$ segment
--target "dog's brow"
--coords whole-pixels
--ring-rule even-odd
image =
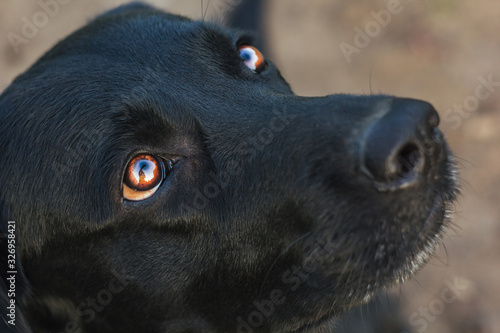
[[[252,32],[245,31],[239,34],[236,34],[237,40],[236,42],[242,44],[247,44],[252,45],[255,43],[256,37]]]

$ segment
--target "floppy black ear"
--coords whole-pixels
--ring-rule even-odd
[[[0,291],[0,332],[9,333],[21,333],[32,332],[20,308],[20,301],[26,296],[29,286],[17,257],[16,248],[17,242],[16,235],[17,227],[15,221],[9,221],[7,220],[2,202],[2,197],[0,194]]]

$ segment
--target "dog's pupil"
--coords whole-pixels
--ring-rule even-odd
[[[160,162],[153,156],[144,154],[136,157],[130,162],[124,181],[126,185],[132,188],[137,190],[144,191],[148,190],[156,186],[161,180],[161,169]]]

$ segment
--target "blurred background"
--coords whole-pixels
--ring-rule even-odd
[[[309,96],[336,93],[352,93],[359,94],[384,93],[430,101],[440,113],[441,125],[457,158],[463,193],[456,207],[453,223],[435,257],[415,278],[391,292],[396,296],[401,319],[410,332],[449,333],[483,333],[500,332],[500,68],[500,1],[488,0],[386,0],[382,1],[340,0],[266,0],[261,3],[261,19],[258,24],[263,36],[261,41],[267,57],[275,62],[296,93]],[[102,12],[126,1],[110,0],[91,1],[83,0],[59,0],[59,6],[44,6],[51,1],[1,0],[0,5],[0,92],[19,74],[59,40]],[[197,19],[202,18],[202,5],[206,20],[221,22],[230,15],[240,0],[213,0],[209,3],[198,0],[159,0],[145,1],[163,9]]]

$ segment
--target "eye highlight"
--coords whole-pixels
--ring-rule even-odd
[[[252,46],[248,45],[240,45],[238,49],[240,56],[244,61],[245,65],[250,69],[256,73],[260,73],[265,69],[267,65],[264,57],[258,49]]]
[[[168,163],[168,171],[165,167],[165,162],[161,159],[153,155],[147,154],[141,154],[134,157],[128,164],[126,168],[123,180],[123,197],[128,200],[133,201],[139,201],[144,200],[152,196],[158,189],[170,171],[171,163]]]

